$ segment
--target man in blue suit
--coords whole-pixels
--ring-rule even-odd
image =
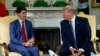
[[[67,56],[71,55],[76,56],[82,56],[83,53],[85,56],[90,56],[91,52],[95,53],[93,45],[91,41],[91,31],[90,26],[88,22],[87,18],[79,17],[75,15],[75,8],[71,5],[66,6],[63,10],[63,15],[64,19],[65,20],[61,21],[61,28],[62,38],[63,44],[60,50],[60,56]]]
[[[39,56],[39,51],[37,47],[36,45],[35,47],[35,38],[32,27],[32,23],[30,21],[26,20],[27,10],[26,8],[22,7],[18,7],[16,11],[18,16],[18,19],[10,23],[10,44],[9,45],[10,51],[17,52],[21,54],[23,56]]]

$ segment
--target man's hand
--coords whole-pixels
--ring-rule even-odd
[[[22,44],[26,47],[30,47],[31,45],[32,44],[27,41],[27,42]]]
[[[77,49],[78,52],[76,56],[82,56],[83,52],[84,51],[78,50]]]
[[[32,38],[28,41],[33,45],[35,44],[35,40],[36,39]]]
[[[77,51],[77,49],[73,48],[69,48],[72,54],[72,56],[76,56],[76,55],[75,51]]]
[[[33,45],[35,44],[35,40],[36,39],[32,38],[25,43],[22,44],[26,47],[34,46]]]

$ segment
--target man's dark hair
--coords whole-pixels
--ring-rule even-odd
[[[23,10],[27,11],[28,10],[24,7],[17,7],[16,13],[19,13]]]

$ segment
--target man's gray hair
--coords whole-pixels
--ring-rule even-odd
[[[76,10],[76,8],[72,5],[68,5],[64,7],[63,10],[69,9],[73,10]]]
[[[73,5],[69,5],[65,6],[62,10],[62,11],[69,10],[70,10],[75,13],[76,9]]]

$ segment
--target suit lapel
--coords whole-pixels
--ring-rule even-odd
[[[28,36],[28,32],[29,28],[27,20],[25,20],[25,24],[27,36]]]
[[[20,32],[21,32],[21,26],[19,20],[17,18],[16,24]]]
[[[26,32],[27,38],[28,36],[28,32],[29,28],[27,20],[25,20],[25,24]],[[21,26],[19,20],[18,21],[17,19],[16,24],[21,34],[22,31]]]
[[[75,22],[75,32],[76,36],[77,36],[79,28],[79,22],[80,24],[78,17],[76,15]]]

